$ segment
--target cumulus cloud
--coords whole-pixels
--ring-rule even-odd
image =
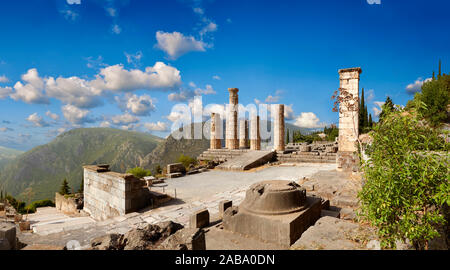
[[[140,64],[140,62],[143,56],[143,53],[140,51],[134,54],[129,54],[126,52],[124,53],[127,59],[127,63],[131,64],[135,67],[139,66]]]
[[[1,132],[13,131],[13,129],[6,127],[1,127],[0,129],[0,133]]]
[[[194,90],[195,95],[201,95],[216,94],[216,92],[211,85],[207,84],[209,85],[206,85],[205,89],[198,88]]]
[[[52,113],[51,111],[47,111],[46,114],[46,115],[56,121],[59,120],[59,115]]]
[[[125,99],[121,99],[117,97],[116,96],[116,100],[122,109],[123,110],[127,110],[131,112],[131,113],[135,115],[146,116],[150,114],[150,112],[155,111],[156,108],[154,104],[155,100],[150,97],[152,96],[147,95],[143,94],[145,95],[138,96],[134,94],[132,95],[129,94],[125,96]]]
[[[43,94],[44,86],[44,80],[40,77],[36,68],[28,69],[27,73],[22,75],[21,77],[25,84],[18,82],[14,85],[15,92],[10,95],[12,99],[17,100],[21,100],[27,103],[49,104],[49,102],[47,97]]]
[[[65,78],[59,77],[55,80],[52,76],[46,80],[46,92],[48,96],[58,99],[66,104],[71,104],[77,107],[84,108],[92,108],[102,104],[102,102],[99,96],[101,94],[101,90],[91,86],[89,81],[77,77],[73,77]]]
[[[212,78],[215,80],[221,80],[221,77],[217,75],[214,75]]]
[[[153,123],[146,123],[145,122],[144,127],[150,131],[159,131],[163,132],[164,131],[168,131],[168,125],[166,123],[158,121],[159,122]]]
[[[172,93],[168,95],[168,100],[171,101],[183,102],[188,100],[194,97],[195,95],[196,94],[192,91],[184,89],[182,89],[178,92]]]
[[[73,124],[79,125],[81,124],[94,122],[94,119],[90,118],[89,115],[90,111],[88,110],[81,109],[73,105],[69,104],[62,107],[62,112],[64,116],[67,120]]]
[[[0,83],[4,83],[9,82],[9,80],[5,75],[1,75],[3,76],[0,76]]]
[[[203,36],[207,33],[209,32],[213,32],[217,31],[218,27],[217,24],[211,21],[208,21],[206,25],[200,30],[199,34],[202,36]]]
[[[112,117],[111,119],[114,124],[117,125],[126,125],[139,122],[139,118],[128,113],[126,113],[122,115],[117,115]]]
[[[104,128],[108,128],[111,127],[111,122],[107,121],[102,121],[99,126],[100,127]]]
[[[68,2],[66,3],[70,5],[77,4],[77,5],[81,4],[81,0],[66,0]]]
[[[112,27],[111,31],[115,34],[120,34],[122,30],[120,26],[116,24],[115,23]]]
[[[293,104],[289,105],[285,105],[284,108],[284,116],[286,120],[293,120],[295,118],[293,108],[292,109]]]
[[[381,0],[367,0],[367,3],[371,5],[375,5],[373,4],[380,5],[381,4]]]
[[[112,7],[109,7],[105,9],[108,15],[112,17],[118,16],[117,15],[117,11],[116,9]]]
[[[302,112],[300,115],[295,118],[295,120],[294,125],[305,128],[321,128],[323,127],[327,125],[323,123],[320,123],[320,119],[312,112]]]
[[[65,19],[70,21],[74,21],[78,18],[79,14],[76,12],[69,9],[63,9],[65,10],[61,10],[60,13],[64,15]]]
[[[181,78],[179,70],[162,62],[156,62],[153,67],[147,67],[144,72],[138,69],[127,70],[120,64],[106,67],[101,69],[95,80],[91,81],[91,85],[96,88],[113,91],[132,91],[140,89],[150,90],[156,88],[173,88],[181,83]]]
[[[46,127],[50,125],[42,119],[44,118],[40,117],[37,113],[35,113],[30,115],[25,119],[28,121],[34,124],[35,126],[40,127]]]
[[[366,96],[365,98],[365,102],[368,103],[372,102],[372,101],[375,97],[374,91],[375,90],[371,89],[367,91],[365,95]]]
[[[9,95],[13,93],[13,89],[10,87],[0,87],[0,99],[4,99],[8,97]]]
[[[374,116],[378,117],[381,114],[382,110],[382,106],[383,106],[385,102],[380,101],[376,101],[373,103],[377,106],[372,108],[372,109],[374,113]]]
[[[204,10],[202,8],[198,7],[194,7],[193,9],[194,13],[201,15],[205,14],[204,13]]]
[[[406,88],[406,92],[409,94],[413,94],[417,92],[421,91],[421,89],[422,85],[426,82],[428,82],[432,80],[432,78],[428,78],[424,80],[421,79],[423,78],[418,78],[415,82],[407,85]]]
[[[207,51],[205,50],[211,46],[201,40],[197,40],[192,36],[186,36],[179,32],[174,32],[170,33],[161,31],[157,31],[156,34],[157,43],[155,46],[160,49],[164,51],[170,58],[174,60],[183,55],[189,52],[194,51]]]
[[[265,102],[270,103],[275,103],[279,101],[280,100],[280,96],[275,96],[269,95],[265,100]]]

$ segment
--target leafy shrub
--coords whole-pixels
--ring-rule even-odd
[[[183,154],[182,153],[178,159],[178,162],[182,163],[185,168],[188,168],[192,163],[192,165],[196,165],[198,161],[196,160],[198,159],[193,158]]]
[[[127,170],[127,173],[133,174],[136,178],[142,178],[146,176],[150,176],[152,175],[150,170],[146,170],[140,167],[135,167],[135,168]]]
[[[28,213],[32,213],[36,212],[36,208],[40,207],[44,207],[49,206],[54,207],[55,205],[55,204],[52,200],[46,199],[44,200],[42,200],[36,201],[25,207],[25,213],[28,209]]]
[[[382,124],[376,125],[372,134],[373,142],[367,149],[369,160],[363,162],[363,170],[365,182],[359,197],[361,201],[361,213],[370,223],[378,228],[378,233],[382,241],[383,247],[395,248],[395,241],[409,239],[419,249],[427,249],[429,240],[439,236],[438,228],[446,223],[442,210],[445,205],[450,205],[449,190],[449,171],[448,167],[449,157],[448,153],[449,145],[439,135],[439,131],[428,127],[421,120],[423,115],[402,110],[392,112],[387,108]]]

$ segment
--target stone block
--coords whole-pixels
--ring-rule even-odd
[[[45,244],[31,244],[33,245],[28,245],[25,247],[20,250],[66,250],[66,247],[64,246],[45,245],[43,245]]]
[[[335,218],[340,218],[340,212],[337,211],[323,210],[321,212],[321,217],[327,216]]]
[[[203,209],[195,212],[190,216],[190,228],[201,228],[205,227],[209,225],[209,221],[210,217],[209,212],[207,209]]]
[[[156,249],[169,250],[206,250],[205,234],[203,230],[198,228],[186,228],[179,230],[175,233],[163,241]]]
[[[301,145],[299,148],[300,152],[311,152],[311,146],[307,145]]]
[[[169,173],[166,175],[168,179],[169,178],[176,178],[184,176],[183,175],[183,174],[178,172],[176,173]]]
[[[322,202],[321,209],[324,210],[329,210],[330,208],[330,201],[327,199],[322,199],[322,200],[321,204]]]
[[[17,222],[15,223],[22,221],[23,216],[20,214],[16,214],[14,217],[14,222]]]
[[[0,211],[4,211],[5,209],[5,204],[4,203],[0,203]]]
[[[19,227],[20,231],[29,231],[30,229],[30,221],[22,221],[20,222],[19,223]]]
[[[16,229],[14,223],[6,222],[1,222],[0,225],[0,239],[3,239],[8,242],[9,246],[11,250],[15,250],[17,246]]]
[[[220,217],[223,217],[224,212],[229,208],[232,207],[232,201],[228,200],[224,200],[220,202],[219,203],[219,211]]]
[[[182,163],[175,163],[171,164],[168,164],[167,167],[167,174],[176,173],[186,174],[186,170]]]

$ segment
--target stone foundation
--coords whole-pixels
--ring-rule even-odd
[[[98,220],[102,220],[136,211],[151,204],[151,195],[149,191],[145,186],[145,181],[141,181],[130,174],[123,174],[109,171],[109,165],[92,165],[88,166],[84,166],[84,210],[90,214],[94,218]]]
[[[76,214],[83,208],[83,204],[79,202],[78,198],[74,197],[67,197],[67,198],[63,195],[62,195],[57,192],[56,194],[55,192],[55,206],[57,210],[67,214]]]
[[[359,167],[359,158],[357,153],[356,152],[344,151],[338,151],[337,154],[336,158],[337,166],[337,170],[341,171],[356,172],[358,171]]]

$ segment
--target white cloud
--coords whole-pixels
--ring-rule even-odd
[[[372,109],[374,113],[374,116],[378,117],[381,114],[382,110],[382,106],[383,106],[385,102],[379,101],[374,101],[376,102],[372,102],[377,106],[379,107],[377,108],[378,107],[373,107]]]
[[[199,7],[194,7],[196,8],[193,8],[194,13],[201,15],[205,14],[204,13],[204,10],[203,9]]]
[[[279,101],[280,100],[280,96],[275,96],[269,95],[265,100],[265,102],[270,103],[275,103]]]
[[[81,124],[93,122],[95,121],[88,116],[89,112],[89,110],[84,110],[70,104],[69,104],[62,107],[62,112],[64,116],[67,120],[73,124]]]
[[[284,108],[284,116],[286,120],[293,120],[295,116],[294,117],[294,112],[292,106],[294,105],[292,104],[290,105],[285,105]]]
[[[221,80],[221,77],[217,75],[214,75],[212,78],[215,80]]]
[[[418,78],[415,82],[410,84],[406,86],[406,92],[409,94],[413,94],[417,92],[421,91],[421,86],[422,88],[423,83],[428,82],[432,80],[432,78],[428,78],[424,80],[421,79],[423,78]]]
[[[66,0],[68,2],[66,3],[70,5],[77,4],[77,5],[81,4],[81,0]]]
[[[0,87],[0,99],[4,99],[8,97],[9,95],[13,93],[13,91],[11,87]]]
[[[201,95],[216,94],[216,92],[211,85],[207,84],[209,85],[206,85],[205,89],[198,88],[194,90],[195,95]]]
[[[106,10],[109,16],[114,17],[117,15],[117,10],[115,8],[109,7],[107,8],[106,9]]]
[[[114,124],[119,125],[126,125],[139,122],[139,118],[128,113],[126,113],[122,115],[117,115],[112,117],[111,119]]]
[[[0,83],[4,83],[9,82],[9,80],[5,75],[1,75],[3,76],[0,76]]]
[[[143,57],[143,55],[141,51],[140,51],[135,54],[129,54],[125,52],[124,54],[125,54],[128,63],[131,64],[136,67],[139,66],[141,58]]]
[[[195,95],[193,91],[187,90],[181,90],[178,92],[169,94],[168,96],[168,100],[170,101],[174,101],[183,102],[194,97]]]
[[[55,80],[52,76],[46,80],[46,94],[50,97],[56,98],[66,104],[71,104],[77,107],[84,108],[92,108],[102,104],[102,102],[99,96],[101,95],[101,90],[91,86],[89,81],[77,77],[73,77],[65,78],[59,77]]]
[[[1,127],[0,129],[0,133],[1,132],[13,131],[13,129],[6,127]]]
[[[138,69],[127,70],[120,64],[106,67],[101,69],[99,74],[94,81],[91,81],[91,84],[94,88],[115,91],[132,91],[140,89],[149,90],[155,88],[173,88],[181,83],[180,71],[173,67],[165,64],[162,62],[156,62],[153,67],[147,67],[144,72]]]
[[[142,125],[139,123],[137,124],[131,123],[127,125],[123,125],[119,127],[122,129],[125,130],[136,130]]]
[[[365,94],[366,98],[365,96],[365,101],[366,103],[370,103],[375,97],[374,91],[375,90],[372,89],[368,90]]]
[[[203,114],[206,116],[210,117],[211,115],[211,113],[217,113],[221,115],[223,118],[225,115],[225,106],[220,104],[207,104],[203,110]]]
[[[169,33],[161,31],[157,31],[156,34],[157,43],[155,46],[165,52],[169,55],[171,59],[176,59],[181,56],[189,52],[194,51],[207,51],[205,50],[211,46],[200,40],[196,40],[193,36],[184,36],[182,33],[178,32]]]
[[[381,4],[381,0],[367,0],[367,3],[371,5],[375,4],[380,5]]]
[[[46,114],[46,115],[56,121],[59,120],[59,115],[52,113],[51,111],[47,111]]]
[[[213,32],[217,31],[218,25],[213,22],[209,21],[200,31],[199,34],[202,36],[209,32]]]
[[[166,117],[169,121],[173,122],[177,122],[175,121],[183,119],[187,120],[191,120],[190,115],[188,115],[184,113],[177,111],[171,111],[171,113],[167,116]]]
[[[150,114],[150,112],[155,111],[156,108],[154,104],[155,100],[151,98],[151,96],[145,94],[140,96],[134,95],[136,94],[131,95],[127,94],[129,95],[126,95],[124,100],[117,97],[116,96],[116,101],[118,102],[120,107],[124,110],[128,110],[133,114],[135,115],[146,116]]]
[[[320,128],[326,126],[324,123],[320,123],[320,119],[312,112],[302,112],[300,115],[295,118],[295,120],[294,125],[305,128]]]
[[[62,13],[64,16],[66,20],[74,21],[78,18],[79,14],[76,12],[69,9],[63,9],[65,10],[61,10],[60,13]]]
[[[116,34],[120,34],[122,30],[119,25],[115,24],[112,26],[112,32]]]
[[[104,121],[100,123],[99,127],[106,128],[107,128],[111,127],[111,123],[108,121]]]
[[[40,78],[36,68],[28,69],[27,73],[21,76],[22,80],[27,83],[25,85],[18,81],[14,86],[15,92],[10,95],[12,99],[17,100],[21,100],[27,103],[31,103],[48,104],[49,102],[47,98],[43,93],[44,87],[44,82],[42,78]]]
[[[164,131],[168,131],[168,125],[166,123],[158,121],[159,122],[153,123],[146,123],[145,122],[144,127],[150,131],[159,131],[163,132]]]
[[[262,104],[261,103],[261,101],[260,100],[255,98],[254,101],[256,105]]]
[[[35,126],[40,127],[46,127],[50,125],[42,119],[44,118],[41,117],[36,113],[33,114],[29,115],[27,119],[26,117],[26,120],[34,124]]]

